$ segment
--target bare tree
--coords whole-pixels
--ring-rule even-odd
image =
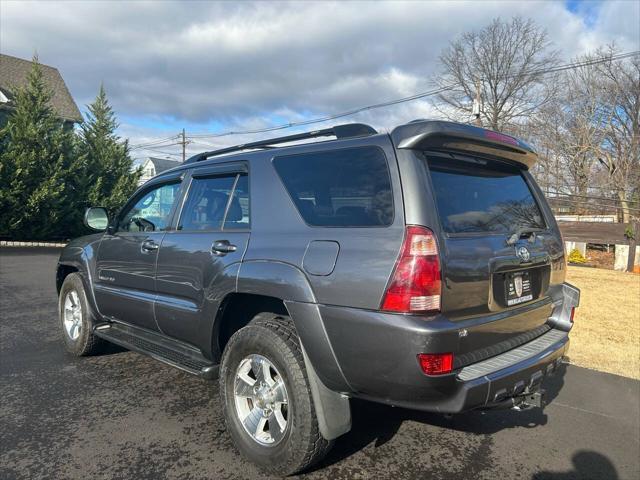
[[[552,184],[554,193],[572,193],[571,204],[578,213],[593,209],[588,197],[595,191],[602,205],[603,196],[620,202],[623,222],[630,221],[630,213],[638,207],[637,197],[640,192],[640,60],[638,56],[625,60],[612,60],[616,49],[611,47],[577,59],[576,63],[589,64],[578,68],[566,71],[558,78],[558,93],[555,99],[544,107],[530,124],[529,129],[536,138],[536,146],[542,153],[540,179]],[[596,64],[595,60],[607,58],[611,60]]]
[[[600,149],[600,155],[599,160],[607,172],[611,188],[616,191],[622,207],[622,220],[626,223],[630,221],[630,204],[635,194],[636,198],[640,192],[640,54],[624,61],[612,61],[599,65],[598,69],[601,75],[605,93],[604,97],[603,106],[606,110],[610,119],[604,127],[605,137]],[[614,53],[614,49],[610,47],[610,54]],[[633,207],[638,207],[636,202]]]
[[[558,53],[552,50],[546,31],[538,27],[532,20],[515,17],[509,23],[497,18],[480,31],[466,33],[451,43],[441,54],[442,73],[435,81],[442,87],[454,85],[453,89],[444,92],[438,97],[448,108],[440,109],[444,114],[458,120],[471,118],[473,101],[479,87],[482,99],[481,118],[484,126],[495,130],[514,131],[554,97],[555,83],[551,78],[544,76],[543,71],[558,64]]]
[[[610,111],[602,106],[605,92],[597,66],[588,65],[566,71],[557,78],[557,95],[541,109],[529,125],[529,130],[536,139],[537,147],[546,154],[542,157],[543,170],[547,177],[540,179],[548,184],[552,181],[555,193],[574,193],[574,209],[579,213],[585,213],[588,192],[598,168],[600,149],[605,137],[604,127],[610,122]],[[595,56],[585,56],[577,59],[577,64],[594,60]]]

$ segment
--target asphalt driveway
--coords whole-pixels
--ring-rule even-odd
[[[0,480],[49,478],[56,479],[218,479],[263,478],[235,452],[220,415],[217,386],[137,354],[114,348],[102,356],[78,359],[65,354],[57,328],[54,272],[58,250],[5,248],[0,250]],[[302,478],[317,479],[524,479],[640,479],[640,382],[569,365],[545,385],[552,403],[544,410],[475,412],[447,419],[440,415],[420,413],[363,402],[353,402],[354,424],[352,431],[339,439],[326,461]]]

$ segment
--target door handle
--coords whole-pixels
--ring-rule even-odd
[[[141,250],[144,252],[151,252],[157,250],[160,246],[152,240],[147,240],[142,243]]]
[[[229,253],[237,251],[236,245],[232,245],[228,240],[216,240],[212,245],[211,249],[212,253],[218,256],[223,256]]]

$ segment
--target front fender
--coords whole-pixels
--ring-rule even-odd
[[[60,288],[63,280],[61,273],[64,267],[69,267],[78,272],[81,276],[90,307],[95,315],[99,314],[93,290],[93,281],[95,274],[96,257],[103,234],[102,233],[81,237],[73,240],[66,245],[61,252],[56,270],[56,275],[57,291]]]

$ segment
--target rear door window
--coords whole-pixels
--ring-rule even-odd
[[[473,233],[508,233],[522,227],[541,229],[546,228],[542,214],[520,169],[495,162],[481,160],[477,163],[445,159],[429,158],[428,162],[438,211],[444,231],[452,234]]]
[[[393,222],[394,211],[390,176],[385,155],[378,147],[362,147],[309,153],[275,158],[274,165],[296,207],[306,223],[312,226],[341,227],[365,227],[388,226]]]
[[[249,193],[248,176],[245,174],[241,174],[238,178],[225,220],[224,225],[224,230],[248,229],[250,225],[250,210]]]
[[[249,227],[249,204],[248,179],[246,174],[234,174],[209,177],[197,177],[193,178],[179,221],[178,230],[187,231],[210,231],[236,229],[245,229]]]

